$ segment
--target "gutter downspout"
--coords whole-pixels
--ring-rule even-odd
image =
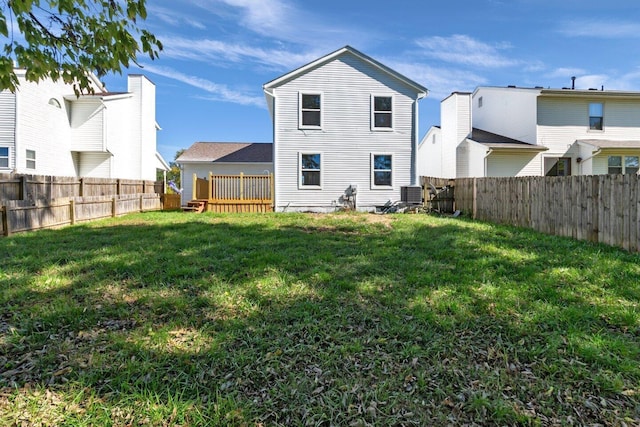
[[[487,177],[488,165],[488,157],[492,154],[493,150],[494,149],[489,149],[486,153],[484,157],[484,177]]]
[[[414,128],[412,146],[412,166],[413,172],[411,178],[410,186],[417,186],[421,185],[419,181],[418,160],[418,149],[419,127],[419,108],[418,101],[426,97],[427,93],[423,92],[418,94],[414,103]]]

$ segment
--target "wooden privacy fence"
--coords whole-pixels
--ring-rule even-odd
[[[455,180],[455,207],[476,219],[531,228],[544,233],[603,243],[636,252],[640,251],[640,177],[636,175],[599,175],[593,176],[492,178],[461,178]]]
[[[238,175],[214,175],[210,173],[207,180],[199,178],[194,174],[193,179],[193,199],[208,201],[207,210],[211,212],[268,212],[273,211],[273,196],[274,192],[273,183],[273,175],[246,175],[242,173]]]
[[[157,194],[139,194],[109,197],[101,196],[56,199],[49,202],[10,201],[0,208],[1,224],[1,233],[6,236],[12,233],[45,228],[54,227],[131,213],[158,210],[162,209],[161,196]]]
[[[33,202],[63,198],[95,196],[113,196],[139,194],[164,194],[164,182],[136,180],[64,177],[16,174],[0,174],[0,201],[9,200],[28,200]]]

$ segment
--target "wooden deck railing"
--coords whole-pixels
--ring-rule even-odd
[[[207,179],[198,178],[194,173],[193,181],[193,199],[208,200],[210,211],[224,212],[271,211],[273,206],[274,184],[273,175],[246,175],[242,173],[238,175],[215,175],[210,173]]]

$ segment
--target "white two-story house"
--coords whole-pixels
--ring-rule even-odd
[[[155,117],[155,85],[143,75],[128,75],[128,92],[108,92],[98,79],[92,76],[94,94],[76,96],[72,85],[46,79],[37,83],[26,81],[24,70],[16,70],[20,83],[15,93],[0,91],[0,172],[14,172],[22,174],[148,180],[156,180],[156,170],[168,170],[168,166],[156,150],[156,135],[158,128]]]
[[[450,178],[458,177],[583,175],[638,172],[640,152],[640,92],[589,90],[504,87],[478,87],[473,93],[455,92],[441,102],[441,126],[431,128],[420,144],[421,175]]]
[[[373,211],[389,202],[400,201],[402,194],[414,194],[403,190],[419,188],[417,156],[418,132],[418,102],[428,94],[426,88],[351,47],[347,46],[264,84],[264,90],[274,129],[273,162],[275,185],[275,211],[307,211],[328,212],[345,205],[358,210]]]

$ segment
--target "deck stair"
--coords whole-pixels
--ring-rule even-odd
[[[207,204],[207,200],[192,200],[188,202],[186,206],[182,206],[182,210],[185,212],[189,212],[200,213],[204,212]]]

